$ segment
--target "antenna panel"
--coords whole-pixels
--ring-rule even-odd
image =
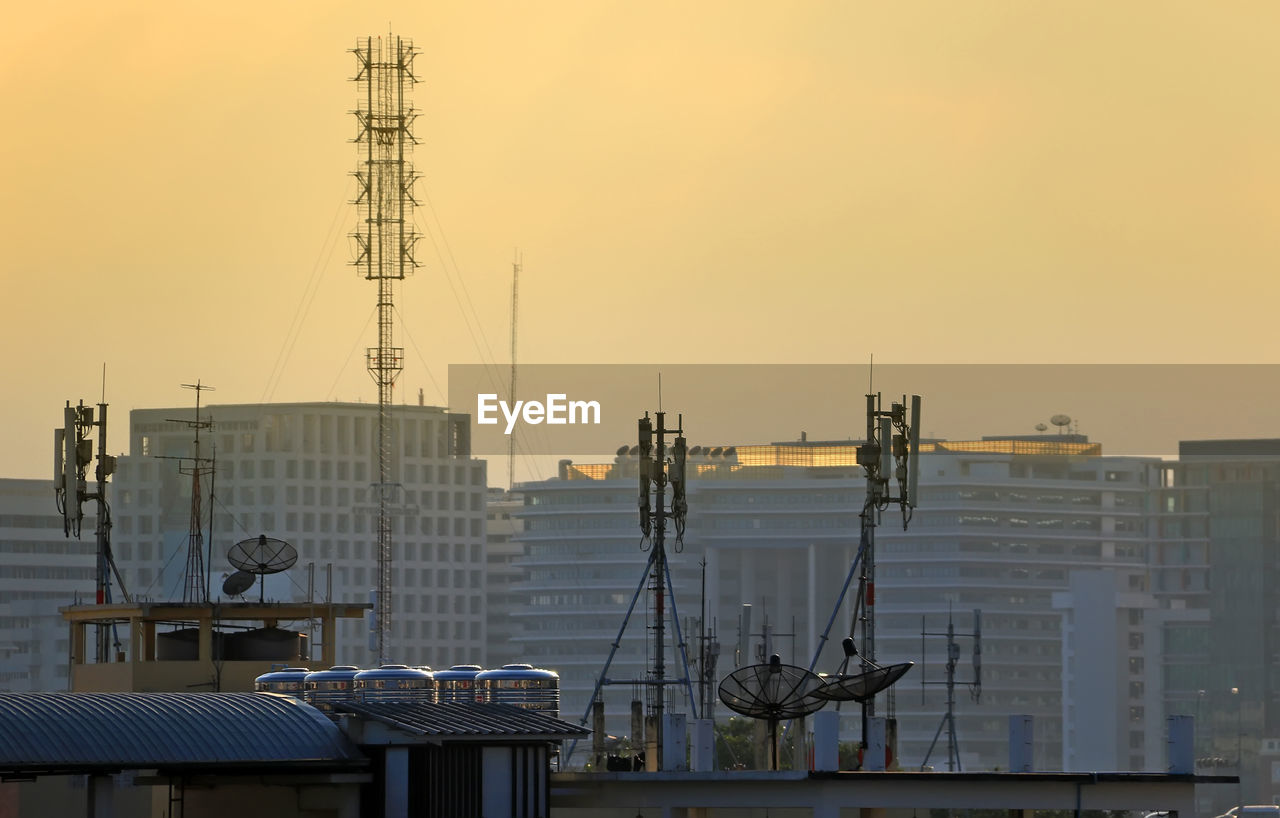
[[[908,467],[908,505],[914,509],[918,504],[920,429],[922,401],[920,395],[911,395]]]
[[[892,420],[887,417],[880,417],[879,422],[880,464],[879,468],[881,477],[887,478],[892,476],[894,472],[894,466],[892,446]]]

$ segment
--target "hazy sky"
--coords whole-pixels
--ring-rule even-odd
[[[311,3],[29,3],[9,10],[0,65],[3,177],[0,477],[45,477],[50,470],[51,433],[66,399],[100,400],[102,364],[115,427],[109,448],[124,451],[129,408],[188,405],[196,378],[216,387],[211,402],[377,399],[362,353],[373,342],[374,287],[349,268],[355,95],[353,47],[358,37],[396,31],[420,47],[416,165],[422,176],[423,268],[399,290],[406,399],[443,403],[447,364],[507,358],[511,256],[522,249],[520,359],[531,362],[863,363],[872,352],[880,362],[1280,362],[1275,338],[1280,202],[1280,4],[1184,2],[597,2]],[[945,418],[931,417],[931,431],[947,435]],[[795,430],[761,430],[762,442]]]

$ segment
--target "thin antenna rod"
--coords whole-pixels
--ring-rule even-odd
[[[516,406],[517,368],[517,341],[519,277],[522,267],[522,255],[517,247],[515,254],[513,269],[511,309],[511,364],[509,401],[512,406]],[[515,435],[508,435],[509,492],[514,489],[514,459]]]

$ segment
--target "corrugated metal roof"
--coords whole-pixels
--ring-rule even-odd
[[[313,708],[291,697],[259,693],[0,693],[0,770],[136,769],[199,766],[242,767],[263,764],[339,767],[363,761],[361,754],[332,721]]]
[[[336,710],[357,714],[415,734],[448,737],[501,737],[566,739],[590,735],[589,730],[542,713],[505,704],[453,702],[432,703],[426,702],[383,701],[379,702],[342,702],[335,705]]]

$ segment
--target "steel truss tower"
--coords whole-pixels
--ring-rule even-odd
[[[389,415],[395,381],[403,367],[403,348],[393,345],[394,283],[410,275],[418,265],[413,253],[419,236],[413,222],[415,176],[410,158],[415,141],[411,129],[417,114],[409,98],[417,80],[412,71],[416,53],[411,41],[389,35],[385,38],[368,37],[353,50],[357,61],[358,104],[354,114],[359,125],[355,141],[361,148],[362,157],[356,172],[359,223],[354,233],[355,257],[352,263],[368,280],[377,281],[378,345],[367,349],[366,363],[378,390],[378,482],[372,487],[377,498],[377,577],[374,632],[379,663],[387,663],[392,605],[392,508],[398,501],[398,487],[391,474],[392,429]]]

